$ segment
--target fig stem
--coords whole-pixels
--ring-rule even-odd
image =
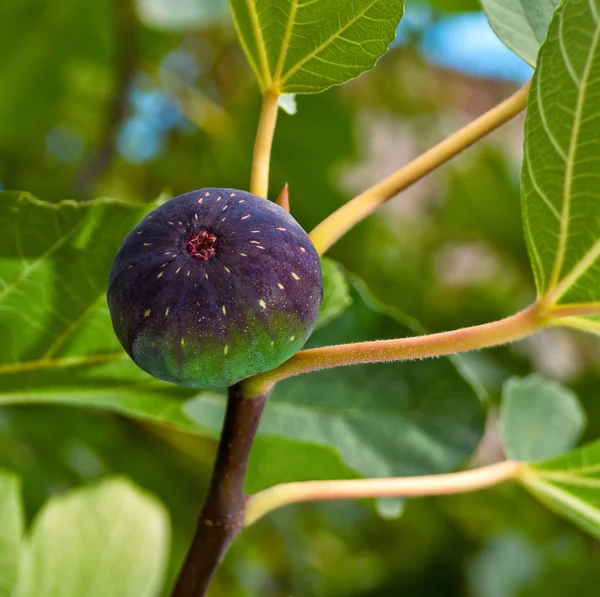
[[[292,376],[334,367],[370,363],[400,361],[436,357],[501,345],[521,339],[538,331],[551,323],[542,306],[537,302],[525,310],[504,319],[489,323],[441,333],[396,339],[362,342],[330,346],[300,351],[287,361],[272,371],[260,374],[242,382],[245,394],[249,396],[259,395],[271,390],[276,383]]]
[[[530,82],[513,95],[382,181],[375,185],[345,204],[322,221],[309,235],[319,254],[323,254],[348,231],[386,202],[475,143],[482,138],[510,120],[526,108],[529,94]]]
[[[257,493],[249,498],[246,510],[245,526],[249,526],[271,511],[294,503],[314,501],[395,497],[413,497],[465,493],[488,488],[518,477],[523,467],[523,463],[511,461],[504,461],[479,468],[455,473],[411,477],[341,480],[311,481],[280,484]]]
[[[271,152],[278,111],[278,106],[279,92],[269,88],[265,90],[263,97],[263,103],[255,142],[251,184],[251,192],[261,197],[267,198],[268,193]]]
[[[229,388],[227,408],[211,482],[192,543],[172,593],[170,597],[204,597],[217,568],[232,542],[243,528],[247,497],[244,491],[244,482],[251,448],[267,398],[267,394],[254,398],[249,398],[243,394],[240,383]]]

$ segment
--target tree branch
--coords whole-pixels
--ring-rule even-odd
[[[529,83],[512,96],[414,160],[398,171],[345,204],[319,224],[309,235],[319,254],[323,254],[349,230],[393,197],[454,157],[470,146],[508,121],[525,109],[527,105],[530,84]]]
[[[304,350],[297,353],[290,359],[272,371],[260,374],[243,382],[244,392],[249,396],[260,395],[272,388],[275,383],[292,376],[333,367],[370,363],[410,360],[442,356],[504,344],[523,338],[540,330],[547,324],[546,318],[541,314],[539,305],[536,303],[523,311],[500,321],[447,332],[407,338],[354,343]]]
[[[278,102],[279,94],[270,89],[264,91],[263,104],[255,143],[253,164],[251,186],[251,192],[259,196],[266,198],[268,193],[271,151],[278,112]]]
[[[267,398],[267,394],[254,398],[249,398],[243,395],[239,383],[229,389],[228,405],[211,482],[206,500],[201,512],[196,532],[191,546],[171,597],[204,597],[214,573],[229,547],[231,543],[243,527],[247,497],[243,489],[250,451]]]
[[[115,0],[114,8],[115,14],[115,53],[116,75],[115,88],[110,110],[103,128],[103,134],[99,144],[86,161],[73,186],[73,191],[76,197],[83,197],[87,195],[98,180],[109,167],[116,153],[118,131],[127,114],[129,93],[132,81],[135,75],[137,58],[137,20],[133,0]]]
[[[249,526],[269,512],[278,508],[295,503],[313,501],[394,497],[411,497],[465,493],[491,487],[516,477],[524,464],[518,462],[505,461],[477,469],[454,473],[414,477],[302,482],[280,484],[251,496],[247,504],[245,526]]]

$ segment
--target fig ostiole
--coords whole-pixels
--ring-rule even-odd
[[[150,213],[125,239],[114,261],[109,280],[108,303],[115,333],[126,351],[139,367],[157,378],[195,388],[227,387],[253,375],[273,369],[288,359],[302,347],[315,327],[323,299],[322,273],[320,259],[307,234],[286,210],[269,201],[245,191],[221,188],[205,188],[175,197]]]

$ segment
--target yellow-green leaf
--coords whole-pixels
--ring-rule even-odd
[[[551,460],[528,466],[521,475],[521,483],[550,508],[573,522],[594,536],[600,538],[600,442],[597,441],[580,449]]]
[[[23,538],[23,516],[20,495],[20,481],[13,474],[4,471],[0,473],[0,527],[2,531],[0,535],[0,597],[13,597],[13,591],[17,578]]]
[[[526,136],[522,186],[525,230],[539,294],[561,323],[599,332],[600,326],[600,285],[600,165],[600,112],[598,99],[600,95],[600,0],[566,0],[553,19],[547,40],[542,47],[531,91],[526,127]]]
[[[314,93],[349,80],[372,68],[376,62],[387,50],[393,39],[404,9],[404,0],[281,0],[230,0],[231,10],[241,42],[261,88],[270,88],[282,93]]]
[[[126,480],[117,479],[104,482],[97,486],[77,490],[51,499],[38,515],[24,550],[15,597],[158,597],[163,580],[169,551],[170,533],[168,516],[163,506],[154,499],[140,491]]]

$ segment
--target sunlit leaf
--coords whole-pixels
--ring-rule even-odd
[[[542,49],[531,92],[527,123],[522,185],[525,229],[539,294],[548,305],[584,305],[600,313],[600,203],[597,198],[600,179],[600,138],[597,133],[600,122],[598,99],[600,92],[600,0],[567,0],[557,13]],[[557,310],[556,314],[566,316],[559,322],[594,331],[600,331],[600,317],[569,317],[569,310]]]
[[[35,521],[25,548],[15,597],[119,597],[157,597],[161,588],[169,551],[170,533],[168,516],[163,506],[125,480],[111,480],[94,487],[77,490],[51,499],[42,510]]]
[[[84,359],[83,353],[103,355],[106,362],[115,359],[119,346],[109,325],[105,297],[108,275],[113,258],[122,239],[148,209],[144,207],[132,206],[107,199],[85,203],[65,202],[54,204],[39,201],[26,194],[2,193],[0,197],[0,335],[3,340],[0,344],[0,373],[11,373],[11,367],[22,367],[27,362],[27,370],[33,371],[43,366],[69,358]]]
[[[528,466],[521,476],[521,481],[527,488],[550,508],[573,522],[594,536],[600,538],[600,442],[597,441],[578,450],[569,453],[555,459]]]
[[[12,474],[2,471],[0,475],[0,527],[2,531],[0,535],[0,597],[11,597],[17,579],[23,535],[23,518],[20,494],[20,481]]]
[[[560,384],[537,375],[533,375],[526,378],[514,378],[507,381],[503,389],[502,406],[500,416],[500,429],[507,456],[513,460],[540,460],[556,457],[573,448],[584,428],[586,419],[585,414],[575,394]]]
[[[345,0],[341,3],[334,0],[313,0],[302,2],[298,0],[229,0],[238,33],[247,56],[262,89],[272,88],[283,93],[314,93],[356,77],[374,66],[377,60],[387,51],[403,13],[404,0]]]
[[[559,4],[561,0],[481,0],[482,6],[492,27],[500,39],[514,52],[530,64],[535,66],[540,46],[546,38],[548,30],[554,11]]]

